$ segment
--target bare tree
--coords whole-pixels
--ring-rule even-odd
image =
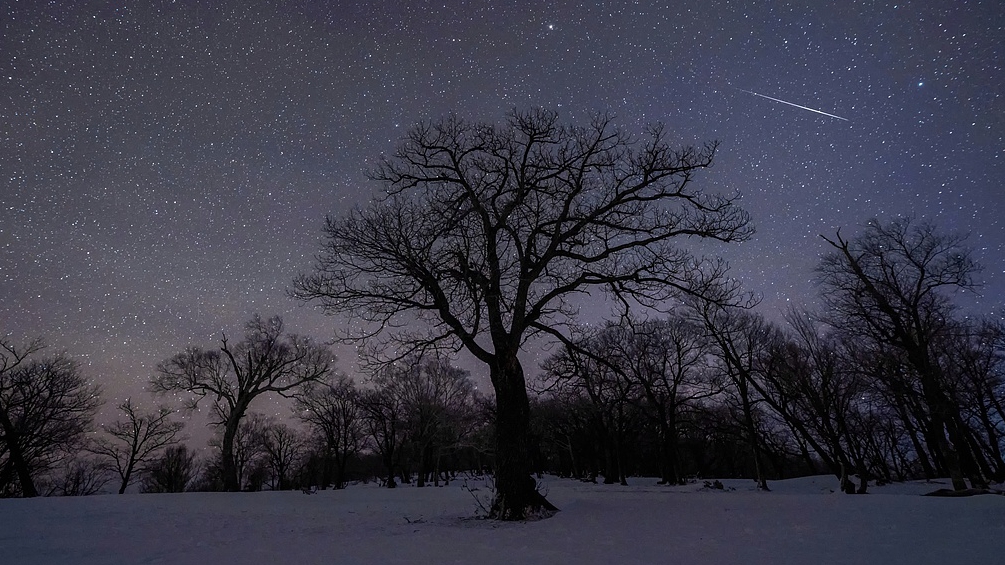
[[[1005,481],[1005,459],[1002,452],[1002,444],[1005,439],[1005,366],[1005,322],[986,320],[967,321],[961,323],[951,346],[944,351],[954,385],[950,390],[955,392],[953,400],[961,408],[970,428],[975,445],[975,454],[984,453],[981,463],[987,469],[986,474],[996,482]]]
[[[34,355],[44,348],[42,342],[36,340],[21,348],[4,339],[0,341],[0,494],[32,497],[40,494],[35,481],[77,450],[92,423],[95,412],[101,403],[99,387],[90,384],[80,371],[76,362],[61,354],[35,360]]]
[[[762,455],[764,448],[758,428],[756,404],[760,401],[762,395],[756,379],[764,358],[772,344],[779,338],[778,330],[759,315],[746,309],[700,299],[688,300],[697,319],[704,326],[708,336],[714,344],[713,350],[730,382],[739,402],[746,439],[750,444],[755,471],[755,480],[759,489],[769,491]]]
[[[625,359],[619,355],[620,342],[631,332],[616,324],[609,324],[597,332],[580,338],[572,345],[565,346],[542,364],[547,379],[553,380],[555,389],[572,388],[584,393],[592,408],[589,412],[595,431],[593,435],[602,442],[599,451],[603,458],[602,469],[605,484],[619,483],[627,486],[627,475],[624,468],[623,454],[626,437],[635,415],[630,405],[637,388],[628,375]]]
[[[38,493],[32,479],[30,470],[25,459],[24,451],[20,444],[18,432],[14,428],[9,408],[0,407],[0,429],[3,433],[0,455],[0,486],[5,494],[12,492],[11,486],[19,486],[24,497],[35,497]],[[4,336],[0,341],[0,393],[5,392],[11,388],[13,373],[23,364],[27,363],[28,358],[45,347],[44,342],[39,338],[21,347]],[[11,485],[15,474],[20,485]]]
[[[833,313],[831,324],[860,339],[867,339],[878,348],[891,348],[901,353],[916,377],[928,414],[925,426],[931,449],[945,461],[955,489],[966,489],[965,477],[969,477],[974,487],[984,484],[958,405],[953,403],[944,368],[939,361],[939,352],[946,344],[955,309],[949,292],[975,288],[973,277],[979,268],[965,244],[965,236],[939,232],[933,224],[903,218],[884,223],[872,219],[857,238],[846,240],[838,233],[834,239],[824,238],[834,250],[824,256],[816,271],[825,290],[823,297]]]
[[[261,446],[265,462],[268,468],[270,476],[270,489],[275,490],[286,490],[291,488],[290,481],[292,472],[303,456],[305,443],[303,436],[298,430],[282,422],[267,422],[262,432]]]
[[[123,494],[137,471],[143,472],[143,466],[161,450],[180,441],[179,435],[184,426],[182,422],[174,421],[170,418],[174,411],[166,407],[160,407],[154,412],[141,412],[128,398],[118,406],[123,418],[103,427],[109,438],[98,438],[87,449],[106,459],[111,467],[120,477],[119,494]]]
[[[195,460],[195,453],[190,450],[183,444],[178,444],[166,448],[160,456],[149,464],[143,477],[141,489],[143,493],[177,493],[186,491],[197,475],[197,466]]]
[[[812,448],[816,454],[838,478],[844,492],[855,492],[849,478],[853,471],[859,475],[858,493],[865,493],[872,468],[868,463],[872,421],[869,402],[874,396],[859,372],[855,371],[847,353],[832,331],[827,331],[808,314],[791,311],[785,316],[792,331],[770,344],[759,373],[760,381],[753,382],[768,405],[781,417],[799,440]]]
[[[234,443],[240,424],[252,402],[259,396],[272,393],[287,397],[292,396],[305,383],[324,380],[331,373],[334,357],[328,348],[316,344],[308,338],[285,333],[282,319],[278,316],[265,320],[256,315],[245,327],[245,339],[232,347],[225,335],[219,350],[210,350],[194,347],[159,364],[152,385],[154,391],[186,391],[193,394],[192,407],[207,396],[211,399],[213,412],[216,417],[215,424],[223,427],[221,442],[221,470],[224,490],[240,491],[240,482],[234,456]]]
[[[104,486],[110,479],[107,467],[98,458],[78,456],[65,460],[62,470],[58,470],[50,479],[45,488],[45,496],[89,496],[99,493]]]
[[[381,373],[380,378],[388,379],[380,384],[392,387],[403,403],[405,431],[418,472],[417,486],[424,487],[428,477],[438,470],[438,462],[444,450],[453,447],[445,444],[450,436],[458,435],[451,432],[452,418],[463,413],[464,408],[472,402],[474,387],[467,371],[451,365],[448,359],[436,355],[423,358],[411,357],[401,362],[402,370]]]
[[[662,477],[661,484],[683,484],[685,479],[677,457],[679,434],[678,425],[688,407],[699,401],[720,393],[723,385],[709,366],[709,358],[712,353],[712,345],[703,328],[678,315],[665,318],[627,324],[628,334],[616,342],[619,362],[629,380],[636,384],[643,408],[658,430]]]
[[[350,458],[358,454],[363,447],[365,434],[363,410],[360,406],[360,394],[354,382],[346,374],[338,374],[323,382],[307,383],[296,397],[295,410],[298,418],[309,425],[315,434],[322,438],[324,449],[321,476],[319,480],[321,488],[326,489],[330,481],[338,490],[346,485],[346,467]],[[329,459],[333,465],[329,468]]]
[[[378,384],[376,388],[363,391],[359,397],[359,404],[365,415],[365,421],[372,446],[384,465],[387,477],[385,484],[387,488],[395,488],[397,484],[394,478],[394,472],[399,463],[402,447],[405,437],[405,410],[401,395],[393,387],[386,384]],[[397,370],[393,365],[382,368],[384,372]]]
[[[496,401],[496,494],[490,514],[498,519],[522,519],[530,511],[555,508],[537,491],[531,472],[529,404],[519,350],[530,337],[543,334],[567,342],[564,328],[577,314],[569,299],[594,290],[608,292],[627,308],[633,303],[657,306],[680,291],[702,294],[705,282],[725,270],[721,262],[700,260],[674,242],[688,237],[740,242],[752,234],[747,214],[735,205],[735,198],[705,194],[691,182],[698,171],[711,165],[715,147],[672,149],[663,126],[651,127],[641,142],[615,128],[608,116],[598,116],[585,127],[563,126],[553,111],[512,112],[503,126],[468,122],[455,117],[414,127],[393,157],[383,159],[371,177],[385,185],[388,194],[367,208],[326,222],[324,245],[313,272],[296,278],[294,296],[319,302],[325,312],[359,316],[364,332],[344,336],[353,342],[387,330],[404,354],[417,348],[436,346],[462,347],[488,366]],[[428,333],[400,328],[408,313],[427,323]]]

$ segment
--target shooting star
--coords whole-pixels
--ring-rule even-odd
[[[774,101],[819,114],[845,121],[849,121],[849,119],[812,108],[765,95],[752,91],[741,89],[737,89],[737,90]]]

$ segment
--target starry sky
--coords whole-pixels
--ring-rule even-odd
[[[0,5],[0,332],[21,341],[37,335],[82,361],[86,373],[104,386],[108,404],[141,394],[157,363],[190,345],[213,346],[223,329],[234,335],[253,313],[282,314],[293,330],[328,339],[339,322],[287,298],[293,276],[311,267],[325,214],[340,214],[380,191],[364,174],[382,152],[391,152],[410,124],[454,112],[475,120],[499,120],[509,109],[542,106],[557,109],[565,121],[583,121],[594,112],[611,112],[628,132],[663,121],[683,145],[720,140],[715,166],[696,180],[710,191],[739,192],[759,231],[752,242],[701,249],[726,256],[747,289],[764,295],[760,309],[771,318],[790,304],[814,304],[813,268],[826,245],[817,234],[850,233],[869,219],[911,214],[970,234],[985,285],[970,307],[998,312],[1005,299],[1005,8],[1000,0],[604,2],[526,1],[317,1],[189,0],[165,1],[9,0]],[[354,371],[352,355],[343,355],[343,369]]]

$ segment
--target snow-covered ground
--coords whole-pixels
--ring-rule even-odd
[[[771,482],[772,492],[756,492],[749,481],[724,481],[727,490],[704,490],[700,484],[677,487],[658,487],[653,479],[634,479],[630,487],[595,485],[560,479],[543,481],[548,497],[563,510],[550,519],[525,523],[501,523],[472,518],[478,512],[474,496],[457,481],[446,487],[381,489],[373,485],[356,485],[344,490],[306,495],[300,492],[146,494],[0,501],[0,564],[113,564],[117,563],[226,564],[373,564],[384,563],[419,564],[692,564],[993,564],[1005,561],[1005,496],[988,495],[963,498],[920,497],[944,485],[930,483],[881,486],[865,497],[832,493],[837,481],[830,476]],[[469,487],[483,487],[479,481],[469,481]]]

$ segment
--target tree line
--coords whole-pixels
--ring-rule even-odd
[[[689,297],[646,319],[625,316],[596,328],[580,327],[571,341],[544,360],[532,386],[529,449],[532,471],[625,485],[628,476],[657,476],[662,484],[681,484],[698,477],[750,477],[766,490],[770,479],[831,472],[845,491],[865,493],[870,482],[950,476],[956,488],[982,488],[1005,479],[1005,327],[1000,320],[965,315],[955,304],[954,290],[972,289],[978,267],[963,239],[911,218],[870,222],[856,238],[833,237],[816,270],[824,307],[818,312],[792,309],[775,323],[747,306]],[[438,485],[464,473],[493,471],[496,453],[492,439],[497,421],[491,399],[476,388],[470,374],[443,356],[415,354],[377,368],[360,382],[337,370],[331,351],[307,338],[287,333],[281,319],[255,317],[246,324],[243,339],[234,345],[225,335],[216,349],[191,348],[159,364],[150,390],[190,394],[188,408],[208,401],[216,418],[212,455],[201,462],[183,441],[177,411],[163,406],[147,412],[128,400],[119,405],[119,419],[98,429],[93,424],[101,393],[64,354],[49,355],[37,340],[20,347],[4,340],[0,376],[0,491],[5,496],[93,493],[112,481],[120,494],[138,479],[142,491],[344,488],[352,481],[376,480],[391,488],[400,482]],[[293,407],[290,419],[269,419],[253,411],[253,401],[264,393],[289,396]]]
[[[398,481],[439,484],[456,476],[457,471],[488,468],[488,457],[482,448],[486,407],[469,374],[440,357],[415,358],[381,368],[361,384],[334,369],[335,359],[328,348],[285,331],[282,319],[255,317],[246,324],[244,338],[234,345],[225,335],[218,350],[193,347],[159,364],[149,390],[190,395],[187,404],[179,409],[162,406],[152,411],[141,409],[130,399],[118,405],[119,419],[99,427],[93,421],[101,404],[100,389],[82,376],[78,365],[63,355],[33,358],[45,350],[40,340],[21,347],[4,340],[0,370],[0,493],[4,496],[73,495],[95,494],[112,482],[120,494],[137,481],[144,492],[220,491],[344,487],[352,480],[380,480],[392,488]],[[203,402],[210,402],[217,433],[210,442],[211,455],[202,460],[184,443],[182,414]],[[285,395],[293,401],[290,418],[268,418],[252,410],[254,399],[267,394]]]
[[[828,236],[817,272],[823,306],[818,312],[787,312],[784,323],[764,319],[718,257],[692,254],[686,241],[743,242],[754,230],[736,195],[702,191],[694,179],[712,163],[718,144],[674,148],[663,125],[650,126],[640,137],[626,133],[601,113],[582,126],[562,124],[555,111],[511,111],[502,124],[468,122],[455,116],[413,126],[395,153],[381,157],[369,176],[385,190],[367,206],[325,221],[323,244],[311,271],[294,278],[291,296],[349,320],[339,338],[370,353],[373,369],[363,383],[336,374],[332,352],[307,337],[287,334],[280,319],[253,318],[236,344],[223,335],[219,347],[193,347],[159,364],[150,387],[157,392],[188,395],[190,406],[208,404],[219,434],[200,483],[233,491],[266,482],[280,489],[299,475],[286,453],[305,452],[320,486],[343,486],[351,468],[365,458],[380,462],[382,481],[436,480],[452,469],[491,468],[497,489],[488,514],[497,519],[519,519],[556,510],[537,488],[532,474],[545,471],[621,483],[629,474],[654,472],[669,484],[697,475],[751,475],[762,489],[781,474],[829,470],[846,490],[865,490],[868,481],[948,474],[957,490],[1001,479],[1001,323],[967,316],[957,308],[957,293],[973,290],[978,268],[963,237],[911,218],[869,222],[856,237]],[[91,423],[99,394],[66,356],[43,357],[40,341],[21,346],[4,340],[0,370],[1,486],[7,494],[38,495],[60,466],[68,467]],[[157,465],[183,467],[189,455],[167,447],[180,432],[164,411],[143,412],[120,406],[124,417],[90,452],[113,467],[124,485]],[[312,448],[297,447],[296,431],[254,416],[252,404],[265,394],[292,398]],[[616,318],[596,330],[579,322],[577,298],[601,292],[614,307]],[[486,372],[493,389],[483,398],[443,355],[464,349]],[[541,381],[527,376],[520,353],[543,339],[560,347],[541,367]],[[425,406],[416,397],[442,394],[460,399],[448,409]],[[265,458],[271,478],[251,481]],[[88,481],[81,471],[64,492]]]
[[[750,309],[686,298],[668,314],[640,321],[628,317],[581,336],[577,347],[567,347],[546,362],[538,426],[547,446],[548,465],[562,474],[623,484],[627,475],[657,475],[665,483],[682,483],[689,477],[751,476],[765,490],[769,478],[824,472],[835,474],[845,492],[866,492],[869,482],[950,476],[956,489],[981,488],[1005,480],[1002,446],[1005,439],[1005,326],[1000,319],[967,315],[956,307],[954,292],[973,289],[973,276],[979,269],[961,236],[940,232],[934,225],[908,218],[888,222],[870,221],[858,237],[827,239],[833,250],[823,256],[816,271],[824,307],[818,312],[790,310],[779,324]]]

